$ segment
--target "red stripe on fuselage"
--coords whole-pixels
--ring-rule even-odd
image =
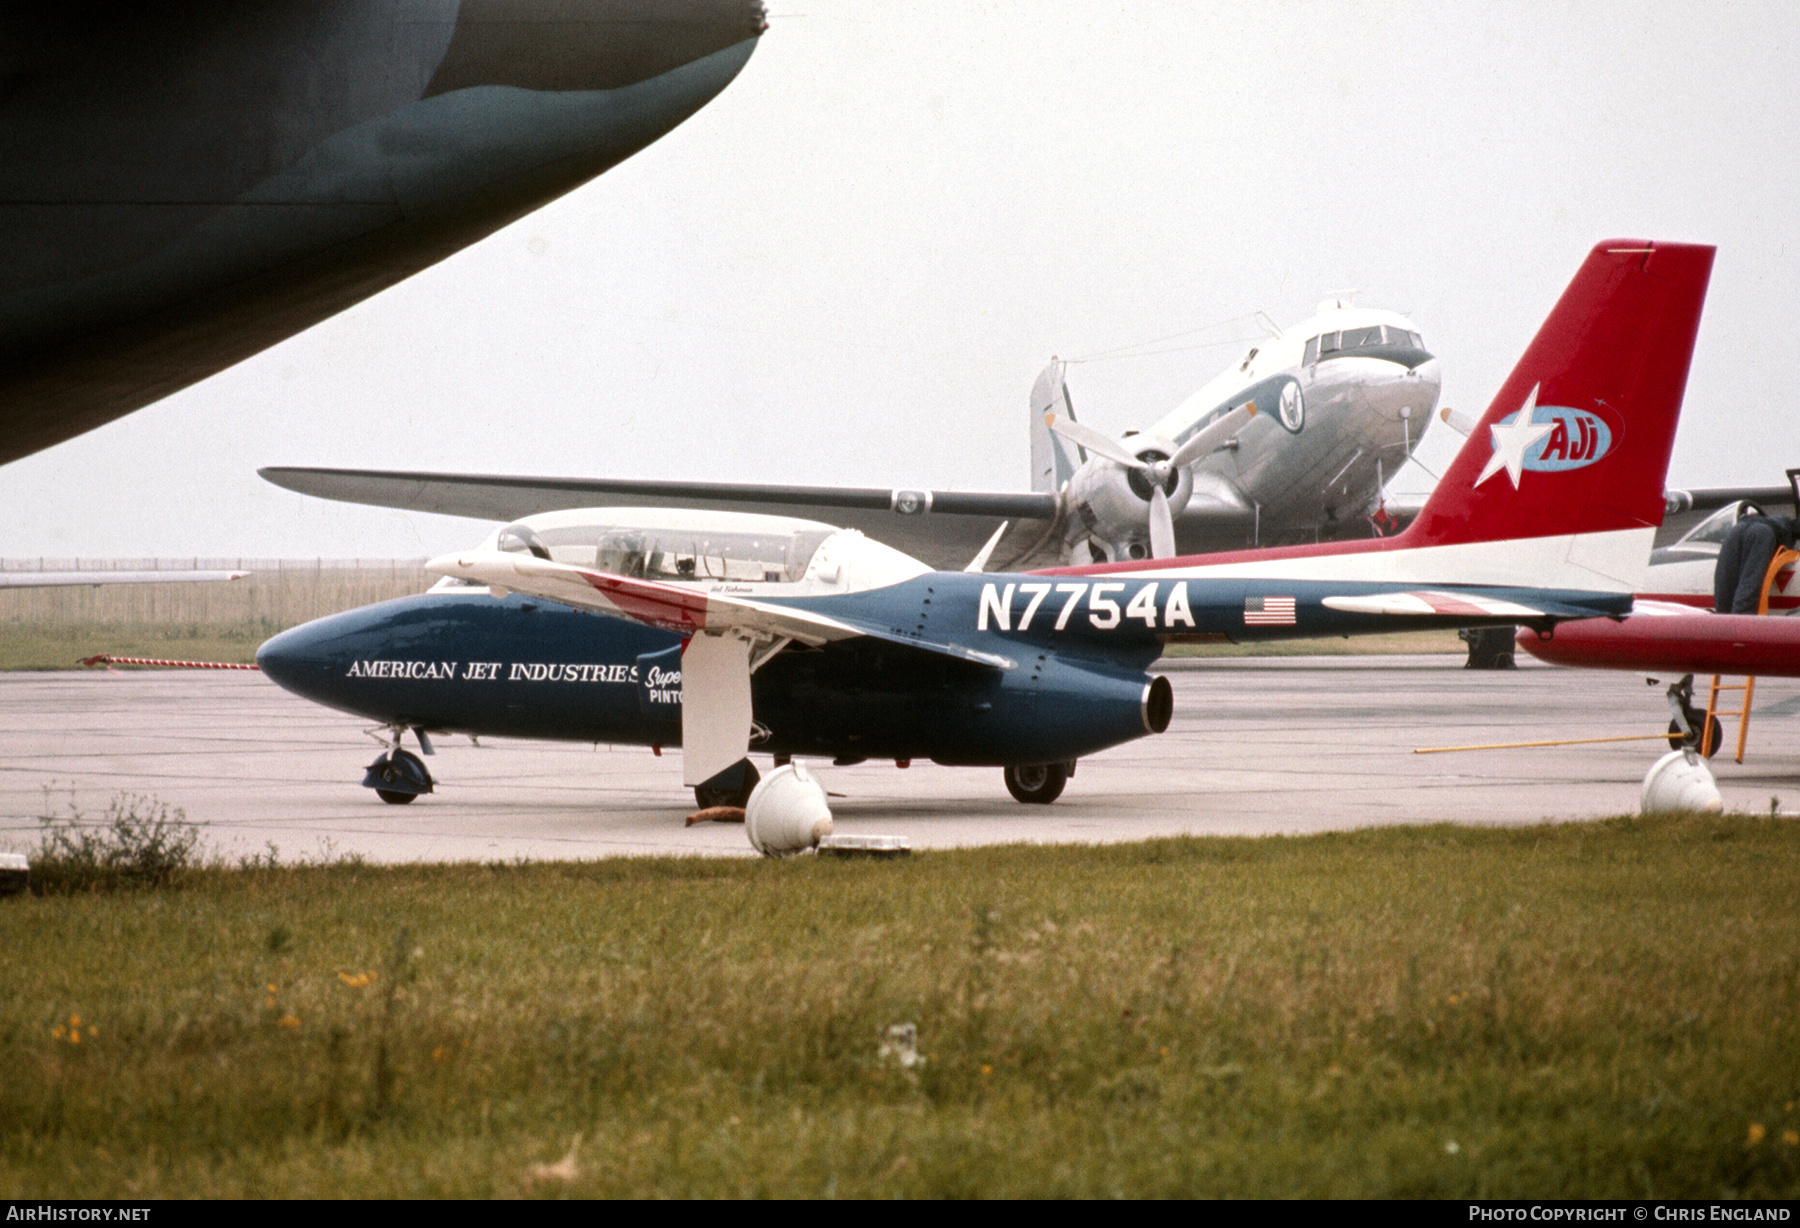
[[[685,635],[701,629],[706,625],[707,598],[705,594],[648,583],[608,574],[582,571],[583,578],[622,612],[642,622]]]

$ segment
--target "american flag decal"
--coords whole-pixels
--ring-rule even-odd
[[[1291,596],[1270,596],[1266,597],[1246,597],[1244,608],[1244,622],[1246,626],[1271,625],[1296,625],[1296,599]]]

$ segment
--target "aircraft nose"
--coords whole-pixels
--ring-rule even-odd
[[[265,642],[257,651],[256,660],[261,672],[283,689],[310,699],[319,700],[324,689],[337,672],[331,661],[331,643],[337,638],[323,627],[320,620],[283,631]]]
[[[768,26],[762,0],[462,0],[449,46],[426,91],[427,97],[472,87],[507,86],[543,92],[580,92],[616,89],[645,82],[757,38]],[[742,64],[740,57],[730,68],[719,89]]]

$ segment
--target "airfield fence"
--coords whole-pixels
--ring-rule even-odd
[[[423,560],[211,558],[93,560],[42,557],[0,559],[0,572],[57,571],[167,571],[176,579],[185,570],[232,570],[251,573],[242,579],[217,583],[85,585],[44,588],[0,588],[0,624],[158,624],[195,627],[238,627],[269,634],[327,614],[423,591],[436,579],[424,573]]]

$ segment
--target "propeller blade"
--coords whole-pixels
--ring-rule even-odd
[[[1472,433],[1478,424],[1475,419],[1464,413],[1448,407],[1443,407],[1439,414],[1441,420],[1460,434],[1466,437]]]
[[[1171,512],[1167,497],[1161,485],[1157,485],[1153,490],[1149,508],[1149,532],[1152,558],[1161,559],[1175,557],[1176,545]]]
[[[1045,422],[1051,431],[1084,447],[1090,452],[1128,468],[1144,470],[1147,464],[1131,453],[1120,443],[1097,430],[1071,419],[1061,418],[1053,413],[1045,415]]]
[[[1255,402],[1249,403],[1223,416],[1193,436],[1178,449],[1170,461],[1171,468],[1183,468],[1215,450],[1251,420],[1258,412]]]

